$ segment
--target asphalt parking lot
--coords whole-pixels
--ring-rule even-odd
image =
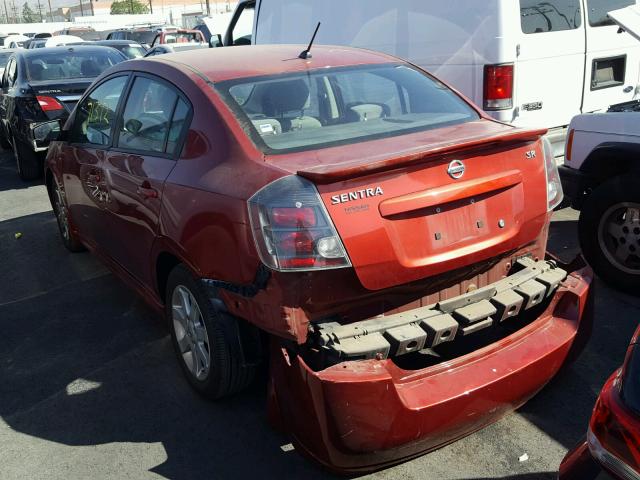
[[[43,185],[20,182],[10,153],[0,152],[0,480],[14,479],[163,478],[173,479],[326,478],[332,477],[297,454],[285,436],[270,429],[265,418],[265,385],[262,381],[245,394],[219,403],[208,403],[194,394],[181,375],[162,321],[88,253],[70,255],[62,245]],[[614,291],[597,281],[595,331],[585,351],[575,364],[561,373],[532,401],[500,422],[436,452],[366,477],[378,479],[552,479],[565,452],[585,433],[590,412],[602,384],[623,359],[626,347],[639,319],[640,300]],[[557,213],[551,229],[550,249],[566,259],[577,253],[576,212],[565,210]],[[528,461],[518,460],[526,452]]]

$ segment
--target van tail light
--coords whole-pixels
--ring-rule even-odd
[[[311,182],[299,176],[293,175],[276,180],[259,191],[248,200],[248,204],[251,226],[257,249],[261,259],[266,266],[279,271],[294,271],[342,268],[351,266],[348,256],[316,188]]]
[[[547,193],[548,211],[551,211],[559,205],[563,199],[563,190],[552,146],[547,138],[543,137],[542,139],[543,145],[543,152],[547,186]]]
[[[571,129],[568,135],[567,140],[565,151],[565,159],[568,163],[569,162],[571,161],[574,136],[575,130]]]
[[[44,112],[49,111],[53,111],[60,110],[64,109],[63,105],[56,99],[52,97],[46,96],[36,96],[37,101],[41,108]]]
[[[513,108],[513,95],[514,67],[513,63],[504,65],[485,65],[484,70],[484,100],[483,105],[485,110],[503,110]]]

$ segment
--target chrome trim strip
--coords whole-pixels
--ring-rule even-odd
[[[587,444],[590,451],[594,458],[600,462],[604,466],[618,475],[625,480],[640,480],[640,473],[636,471],[616,456],[606,450],[589,427],[587,434]]]
[[[68,95],[64,96],[57,96],[56,98],[60,101],[64,102],[77,101],[81,98],[81,95]]]

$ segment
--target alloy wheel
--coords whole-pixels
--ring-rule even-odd
[[[69,231],[68,216],[63,197],[63,195],[57,183],[54,188],[54,213],[56,216],[60,231],[62,235],[65,240],[69,240]]]
[[[183,285],[179,285],[173,290],[171,309],[173,326],[176,340],[184,363],[191,374],[198,380],[202,381],[206,379],[209,374],[211,356],[209,339],[203,317],[195,297],[188,288]]]
[[[598,228],[598,240],[600,248],[607,259],[614,267],[623,272],[636,275],[640,274],[640,204],[631,202],[623,202],[612,206],[601,216]]]

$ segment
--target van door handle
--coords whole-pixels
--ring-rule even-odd
[[[632,91],[634,87],[632,86],[628,86],[623,89],[624,94],[625,93],[628,93]]]
[[[152,188],[149,182],[148,181],[144,181],[137,189],[137,193],[145,199],[158,198],[158,192],[156,189]]]

